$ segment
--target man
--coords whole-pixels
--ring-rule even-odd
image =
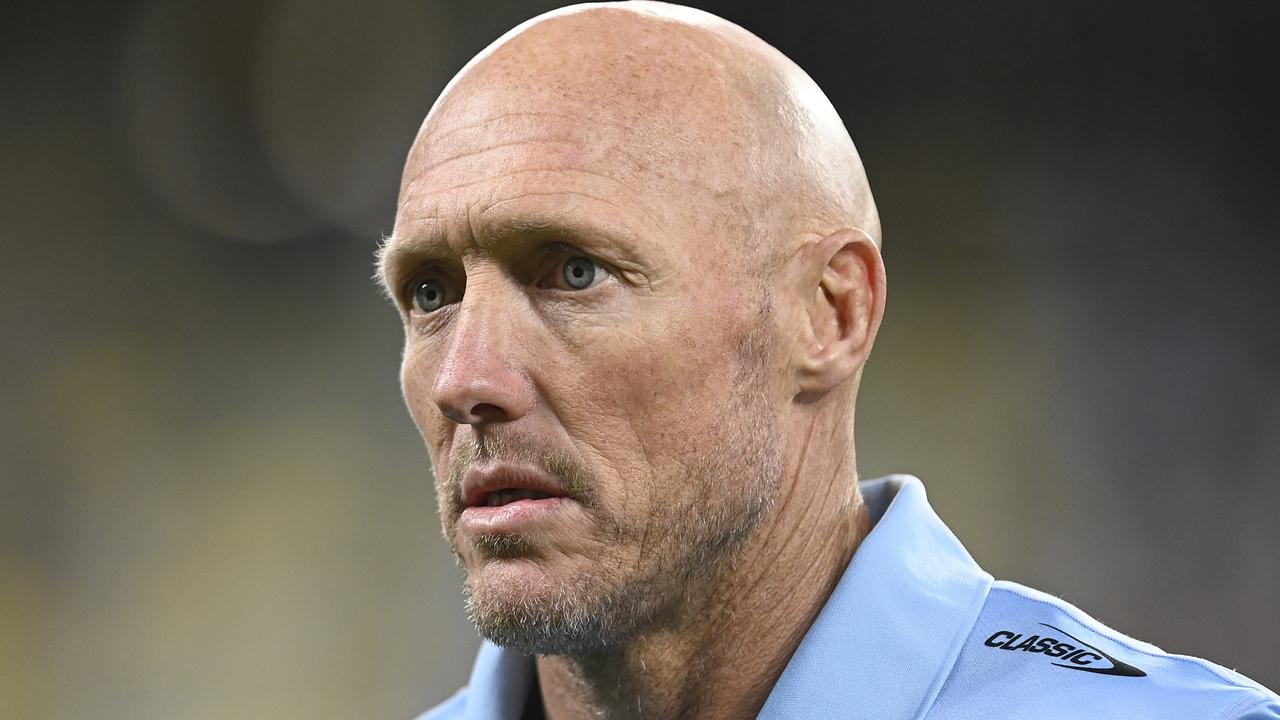
[[[804,71],[747,31],[702,12],[658,2],[577,6],[540,16],[510,31],[461,70],[433,106],[407,158],[393,236],[382,253],[380,273],[406,324],[401,385],[432,457],[444,532],[466,572],[467,607],[484,643],[467,688],[424,717],[431,718],[1280,718],[1280,699],[1250,680],[1203,661],[1171,655],[1113,632],[1061,600],[986,575],[928,507],[920,481],[902,475],[858,484],[854,448],[854,399],[883,313],[886,287],[878,218],[859,156],[834,109]]]

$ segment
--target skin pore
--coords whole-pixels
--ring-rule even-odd
[[[853,438],[854,397],[884,309],[885,277],[878,247],[879,224],[861,162],[835,110],[804,72],[754,35],[714,16],[670,4],[636,2],[576,6],[535,18],[499,39],[458,73],[429,113],[406,162],[394,232],[381,254],[379,272],[406,324],[401,380],[406,402],[431,454],[444,532],[465,571],[469,613],[483,636],[537,655],[538,687],[550,718],[737,718],[754,716],[870,527],[858,490]],[[518,528],[487,531],[468,519],[467,485],[479,470],[500,466],[545,477],[567,496],[555,512]]]

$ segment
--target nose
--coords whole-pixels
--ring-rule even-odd
[[[446,418],[455,423],[475,426],[514,421],[528,412],[533,405],[533,389],[516,356],[516,342],[512,327],[495,308],[485,308],[477,304],[459,308],[459,315],[445,356],[439,368],[431,393],[432,400]]]

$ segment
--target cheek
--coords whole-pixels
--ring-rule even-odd
[[[451,493],[445,486],[446,468],[444,451],[452,441],[454,426],[445,419],[431,399],[431,394],[434,384],[436,363],[425,353],[408,348],[401,363],[400,378],[402,393],[411,416],[423,439],[430,457],[438,511],[445,535],[451,545],[455,542],[455,527],[457,520],[454,509],[451,505]]]
[[[432,400],[432,395],[438,364],[426,351],[408,346],[401,363],[400,380],[402,393],[411,416],[433,457],[440,458],[440,451],[451,435],[450,425]]]
[[[727,310],[721,314],[677,317],[659,332],[638,333],[635,344],[610,371],[618,380],[616,388],[618,400],[628,407],[636,410],[630,415],[636,424],[646,426],[658,437],[671,439],[680,435],[681,430],[714,424],[719,421],[718,414],[736,391],[735,382],[742,374],[741,359],[728,350],[738,343],[740,322]]]
[[[601,334],[577,354],[572,384],[584,401],[573,414],[567,406],[562,416],[570,433],[598,452],[618,479],[602,488],[606,499],[634,519],[661,514],[659,506],[675,505],[695,491],[687,480],[689,467],[703,456],[724,450],[714,446],[724,434],[724,424],[736,421],[729,415],[737,388],[734,380],[742,375],[740,359],[715,349],[734,347],[735,326],[731,319],[684,318],[668,312],[662,321],[654,320],[646,326],[627,332],[615,329]]]

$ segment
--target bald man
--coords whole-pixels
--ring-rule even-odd
[[[854,448],[854,406],[860,378],[884,311],[886,284],[877,214],[859,156],[833,107],[803,70],[749,32],[706,13],[657,2],[575,6],[534,18],[503,36],[460,71],[431,109],[408,155],[392,237],[381,253],[380,274],[405,323],[402,390],[432,460],[444,533],[464,569],[467,610],[484,641],[467,687],[423,718],[539,718],[1280,718],[1280,699],[1247,679],[1204,661],[1165,653],[1107,628],[1064,602],[981,571],[928,506],[920,480],[903,475],[858,483]]]

